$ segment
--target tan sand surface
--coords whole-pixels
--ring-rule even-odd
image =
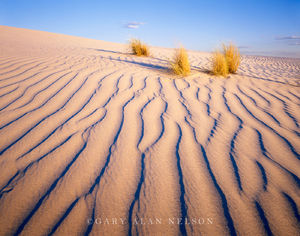
[[[44,32],[0,26],[0,235],[186,235],[300,235],[300,161],[300,59],[251,56],[243,56],[238,73],[227,78],[215,77],[207,73],[211,63],[209,53],[188,51],[192,68],[192,75],[186,78],[174,77],[168,70],[168,63],[174,53],[173,49],[151,47],[151,57],[136,57],[130,54],[126,45]]]

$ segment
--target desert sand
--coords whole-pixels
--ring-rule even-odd
[[[193,75],[184,78],[173,76],[168,70],[168,63],[174,53],[173,49],[151,47],[151,57],[137,57],[130,54],[126,45],[52,33],[0,26],[0,235],[231,235],[299,235],[300,183],[300,126],[300,59],[253,56],[243,56],[238,73],[225,78],[209,75],[211,53],[188,51]]]

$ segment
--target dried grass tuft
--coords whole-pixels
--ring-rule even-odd
[[[141,56],[148,56],[150,55],[150,51],[147,45],[141,42],[140,40],[136,39],[132,39],[129,44],[130,48],[132,51],[134,55]]]
[[[212,73],[215,75],[227,76],[228,74],[228,67],[227,62],[224,55],[221,52],[217,51],[213,53],[212,66]]]
[[[176,50],[173,62],[171,62],[172,69],[175,74],[180,75],[186,76],[190,74],[191,71],[188,57],[187,53],[185,49],[185,48],[182,47],[177,49]]]
[[[227,64],[229,73],[236,73],[240,64],[240,54],[238,48],[231,43],[227,47],[224,43],[223,46],[223,51]]]

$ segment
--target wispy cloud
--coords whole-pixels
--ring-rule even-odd
[[[249,49],[251,47],[249,46],[241,45],[243,46],[238,46],[239,49]]]
[[[134,29],[138,29],[141,25],[146,24],[142,22],[130,22],[124,25],[125,28]]]
[[[300,36],[293,35],[291,36],[286,36],[276,37],[275,40],[279,40],[284,42],[286,44],[292,46],[296,46],[300,45]]]
[[[296,45],[300,45],[300,41],[296,42],[291,42],[288,44],[292,46]]]
[[[290,36],[285,36],[277,37],[274,39],[279,40],[300,40],[300,36],[297,36],[294,35]]]

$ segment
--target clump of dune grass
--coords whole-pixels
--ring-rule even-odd
[[[238,48],[232,44],[227,45],[223,44],[223,51],[227,64],[229,73],[236,73],[240,64],[240,54]]]
[[[217,51],[213,53],[212,64],[212,73],[215,75],[227,76],[228,74],[228,67],[227,62],[225,56],[221,52]]]
[[[136,39],[132,39],[130,42],[130,48],[132,51],[134,55],[141,56],[149,56],[150,52],[148,46],[140,41],[141,40]]]
[[[186,76],[190,74],[190,70],[191,71],[189,62],[187,53],[185,49],[185,48],[182,47],[177,49],[176,50],[173,62],[171,62],[172,71],[176,74]]]

